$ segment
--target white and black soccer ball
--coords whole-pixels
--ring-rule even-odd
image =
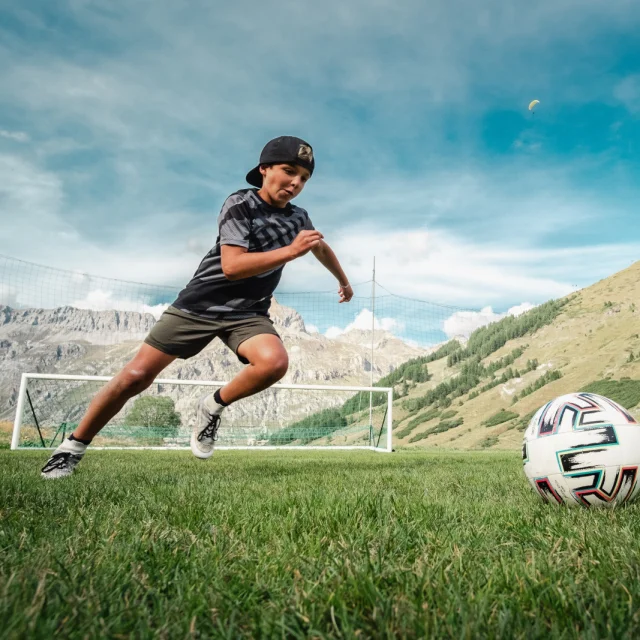
[[[640,485],[638,478],[640,463],[640,426],[629,412],[614,401],[596,394],[583,392],[563,395],[547,403],[536,412],[525,431],[523,446],[523,462],[525,475],[534,489],[545,502],[562,505],[602,506],[609,507],[631,501],[637,496]]]

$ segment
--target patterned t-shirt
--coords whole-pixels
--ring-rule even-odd
[[[219,233],[214,246],[203,259],[190,282],[179,294],[173,306],[180,310],[200,317],[219,320],[223,318],[238,319],[268,314],[272,294],[280,280],[284,265],[258,275],[230,282],[223,273],[221,261],[221,245],[232,245],[244,247],[250,252],[262,252],[274,250],[291,244],[300,231],[314,229],[307,212],[303,209],[289,203],[285,208],[277,208],[266,203],[258,194],[256,189],[243,189],[227,197],[218,218]]]

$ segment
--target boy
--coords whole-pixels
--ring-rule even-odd
[[[267,388],[285,376],[288,365],[287,353],[268,315],[272,294],[278,284],[285,264],[310,252],[339,280],[339,303],[351,300],[353,291],[335,255],[312,224],[306,211],[290,203],[303,189],[314,170],[315,163],[311,146],[299,138],[284,136],[270,141],[263,149],[258,166],[247,174],[247,182],[257,188],[240,190],[227,198],[218,217],[219,232],[215,244],[202,261],[192,279],[154,326],[136,355],[95,397],[77,428],[55,451],[42,470],[43,478],[58,478],[71,475],[94,437],[128,400],[148,388],[162,370],[177,358],[187,359],[197,354],[215,337],[219,337],[247,366],[227,384],[201,401],[198,408],[198,419],[191,436],[191,451],[197,458],[206,459],[212,455],[222,412],[231,403]]]

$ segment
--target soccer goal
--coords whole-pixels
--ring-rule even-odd
[[[216,449],[363,449],[385,452],[392,452],[392,411],[393,389],[384,387],[276,384],[266,390],[235,403],[224,411]],[[188,449],[191,429],[195,424],[199,399],[223,386],[225,382],[173,379],[157,379],[146,391],[127,402],[123,409],[105,426],[93,441],[92,448],[137,449]],[[74,430],[95,394],[112,378],[97,376],[40,374],[25,373],[21,378],[11,445],[12,449],[54,448]]]

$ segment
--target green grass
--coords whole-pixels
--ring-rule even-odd
[[[436,425],[433,426],[421,433],[415,435],[408,441],[412,443],[423,440],[432,435],[445,432],[462,425],[464,421],[462,417],[458,417],[453,420],[443,420]]]
[[[417,426],[435,418],[440,415],[440,409],[432,408],[427,411],[415,417],[409,421],[407,425],[397,432],[397,438],[403,438],[413,431]]]
[[[627,409],[631,409],[640,403],[640,380],[623,379],[619,381],[613,380],[602,380],[588,384],[581,390],[602,395],[611,399],[620,404]]]
[[[502,409],[501,410],[484,421],[481,425],[488,427],[497,426],[497,425],[519,417],[518,413]]]
[[[204,463],[183,452],[90,452],[75,477],[61,481],[40,481],[39,468],[47,453],[0,451],[0,617],[4,638],[190,638],[309,638],[411,638],[434,637],[477,638],[631,638],[640,635],[640,506],[606,510],[563,509],[542,504],[525,482],[517,453],[400,453],[385,455],[368,452],[220,452]]]
[[[514,423],[510,428],[515,428],[521,431],[525,431],[534,415],[538,409],[534,409],[534,410],[526,414],[520,418],[516,421]]]
[[[483,440],[481,441],[480,446],[482,448],[490,448],[492,447],[499,442],[499,440],[498,436],[490,435],[492,436],[488,436]]]

